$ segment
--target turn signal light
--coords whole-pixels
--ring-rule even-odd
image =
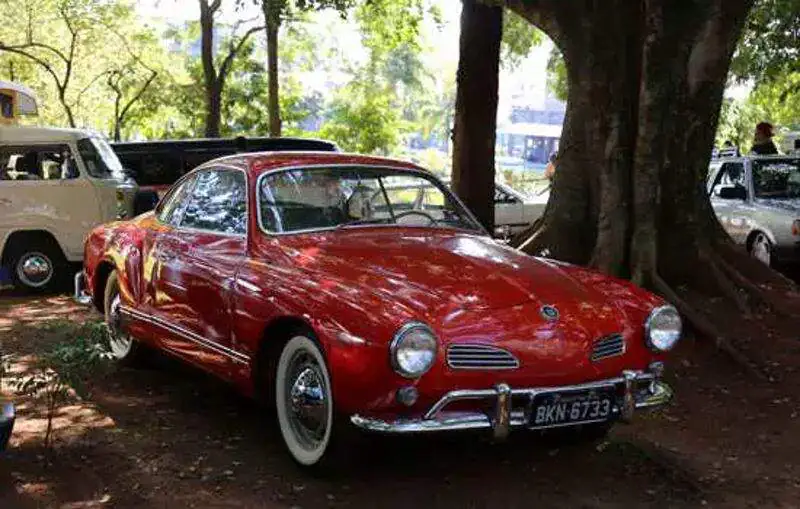
[[[795,236],[800,236],[800,219],[793,221],[792,226],[792,234]]]

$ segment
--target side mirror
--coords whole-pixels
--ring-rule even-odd
[[[747,199],[747,192],[745,188],[741,186],[733,186],[729,187],[724,187],[720,189],[719,194],[720,199],[734,199],[743,200],[743,201]]]

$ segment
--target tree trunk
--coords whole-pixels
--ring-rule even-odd
[[[453,189],[483,225],[492,233],[494,226],[494,182],[495,168],[494,155],[498,93],[499,56],[502,33],[502,7],[486,5],[476,0],[463,0],[461,19],[460,54],[458,71],[453,143]]]
[[[509,7],[550,34],[563,53],[569,80],[567,110],[550,200],[542,220],[511,242],[528,253],[547,255],[578,264],[588,264],[607,273],[631,278],[636,282],[674,298],[671,288],[687,284],[709,295],[725,295],[739,300],[738,289],[723,272],[731,267],[721,256],[736,260],[732,280],[743,274],[780,285],[787,283],[765,267],[755,267],[722,231],[710,205],[704,186],[730,60],[752,0],[688,0],[680,3],[664,0],[585,2],[577,10],[573,2],[507,0]]]
[[[221,92],[213,57],[213,10],[205,0],[200,0],[201,53],[201,57],[204,74],[204,78],[206,101],[205,136],[209,138],[215,138],[220,136],[221,107]]]
[[[281,122],[279,96],[278,43],[278,39],[280,23],[279,18],[277,21],[267,19],[267,28],[268,78],[268,99],[270,137],[280,137],[282,128]]]

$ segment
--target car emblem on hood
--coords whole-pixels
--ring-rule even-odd
[[[546,305],[541,307],[540,312],[541,316],[545,319],[549,321],[556,321],[559,317],[559,312],[554,306]]]

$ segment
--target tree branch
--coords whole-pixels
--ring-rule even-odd
[[[51,75],[56,83],[57,88],[61,89],[62,87],[61,82],[59,77],[51,65],[37,56],[12,46],[5,46],[0,43],[0,51],[5,51],[17,54],[31,60],[40,66]]]
[[[266,28],[265,26],[258,26],[256,27],[252,27],[243,34],[235,45],[232,44],[228,54],[223,61],[220,67],[217,78],[218,82],[224,82],[230,69],[233,60],[247,41],[253,34]]]
[[[119,124],[121,125],[131,106],[137,102],[152,83],[154,81],[158,74],[155,70],[150,70],[151,74],[139,90],[130,101],[127,102],[119,114],[118,119]]]

